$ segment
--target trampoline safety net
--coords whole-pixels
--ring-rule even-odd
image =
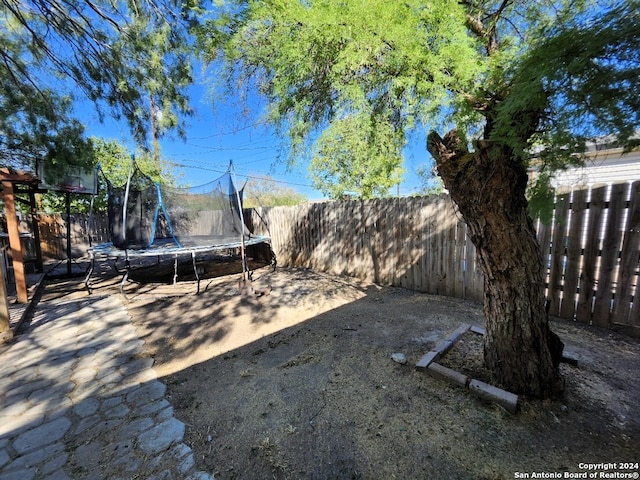
[[[133,170],[129,183],[123,186],[115,186],[107,181],[108,191],[108,210],[110,234],[113,246],[120,249],[146,249],[156,247],[171,247],[184,248],[237,243],[241,238],[248,239],[252,234],[244,224],[241,213],[243,190],[235,187],[232,175],[228,172],[213,181],[197,187],[177,188],[157,183],[140,171],[136,166]]]

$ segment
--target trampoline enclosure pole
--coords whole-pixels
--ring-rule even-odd
[[[231,175],[231,182],[238,204],[238,208],[240,219],[240,226],[241,248],[241,258],[243,273],[243,281],[246,282],[249,280],[248,275],[248,267],[246,261],[245,249],[244,230],[244,219],[242,206],[240,197],[239,193],[235,184],[235,171],[233,167],[232,161],[230,161],[230,165],[229,167]]]
[[[127,245],[127,208],[129,192],[130,188],[130,184],[132,176],[135,159],[135,155],[133,153],[131,156],[131,161],[127,181],[125,189],[125,194],[123,204],[122,226],[123,232],[122,232],[124,244]]]

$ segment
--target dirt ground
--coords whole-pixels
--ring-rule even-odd
[[[376,285],[301,269],[292,270],[263,268],[255,272],[253,288],[268,294],[239,296],[238,274],[202,282],[201,295],[194,295],[194,282],[165,285],[127,285],[128,308],[164,383],[177,417],[187,425],[185,441],[195,451],[198,467],[214,474],[216,479],[490,479],[533,478],[532,473],[585,473],[583,463],[640,462],[640,342],[611,332],[558,321],[552,326],[579,361],[578,366],[562,365],[566,386],[564,397],[544,402],[521,398],[517,415],[415,369],[415,362],[462,323],[483,324],[481,306],[464,301]],[[481,377],[479,339],[467,333],[444,360]],[[403,353],[409,362],[401,365],[390,358],[395,353]],[[102,293],[118,285],[103,282]]]

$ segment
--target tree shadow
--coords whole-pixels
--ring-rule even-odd
[[[187,442],[194,449],[200,467],[223,478],[393,478],[509,478],[517,471],[571,470],[586,455],[601,460],[622,450],[630,455],[640,446],[640,423],[629,416],[638,405],[638,387],[623,384],[639,361],[640,343],[626,343],[619,348],[600,349],[579,368],[564,366],[569,383],[565,398],[542,402],[525,400],[517,416],[412,368],[422,355],[462,323],[481,324],[482,312],[478,305],[461,300],[372,285],[358,290],[358,297],[208,359],[201,359],[163,377],[176,409],[176,415],[187,424]],[[566,331],[573,344],[592,345],[591,332]],[[609,408],[601,402],[613,393],[624,408]],[[403,352],[409,361],[405,366],[391,360],[391,353]],[[337,277],[335,287],[345,291],[349,282]],[[612,368],[618,363],[630,366],[626,373]],[[606,331],[599,340],[607,343]],[[312,289],[304,295],[318,295]]]

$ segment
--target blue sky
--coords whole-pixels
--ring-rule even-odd
[[[196,85],[191,90],[190,99],[196,114],[187,120],[187,139],[165,138],[160,140],[161,155],[164,160],[172,163],[184,182],[194,186],[206,183],[225,171],[232,159],[239,184],[249,177],[269,176],[283,185],[304,194],[310,201],[323,198],[322,192],[314,189],[307,175],[307,165],[303,162],[288,169],[286,162],[287,156],[282,139],[275,135],[274,130],[260,123],[260,110],[243,116],[237,102],[231,101],[220,102],[215,111],[204,86]],[[107,118],[101,124],[92,104],[84,104],[77,110],[86,128],[86,136],[96,136],[119,141],[135,152],[135,147],[126,124]],[[428,158],[423,138],[416,138],[405,151],[405,181],[400,186],[400,195],[407,195],[415,192],[419,185],[415,172],[418,167],[426,163]],[[397,188],[391,194],[397,194]]]

